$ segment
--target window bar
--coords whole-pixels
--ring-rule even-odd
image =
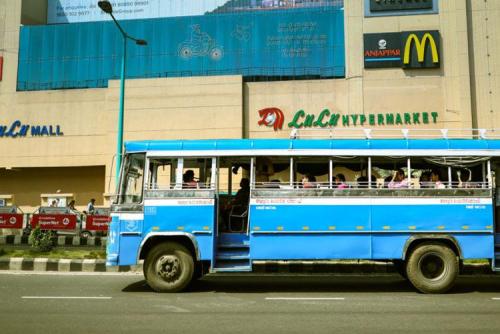
[[[371,157],[368,157],[367,178],[368,176],[368,189],[372,189],[372,181],[371,183],[372,176],[372,172],[371,170],[372,166],[371,161]]]
[[[483,182],[482,189],[486,183],[486,166],[484,162],[482,162],[482,184]]]
[[[217,181],[217,177],[219,168],[218,163],[218,159],[216,158],[212,158],[212,162],[211,166],[212,170],[211,171],[211,181],[210,188],[213,190],[215,190],[218,183]]]
[[[232,173],[233,166],[232,162],[229,166],[228,174],[229,172],[228,179],[228,183],[227,187],[228,191],[228,194],[231,199],[232,195]]]
[[[408,184],[408,188],[411,188],[411,169],[410,158],[408,158],[407,161],[407,171],[408,177],[407,175]]]
[[[290,157],[290,179],[289,184],[293,189],[294,182],[294,161],[293,157]]]
[[[451,166],[448,166],[448,187],[451,188],[452,188],[452,170]]]
[[[252,157],[250,163],[250,186],[252,191],[255,187],[255,169],[254,171],[255,165],[255,158]]]
[[[333,160],[331,157],[329,160],[329,188],[332,189],[333,187]]]
[[[183,177],[183,164],[184,160],[183,158],[179,158],[177,163],[176,178],[176,182],[175,189],[182,189]]]
[[[491,169],[491,162],[489,159],[487,162],[487,173],[488,187],[489,189],[493,188],[492,176]]]

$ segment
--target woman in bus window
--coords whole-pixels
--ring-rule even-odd
[[[348,188],[348,185],[346,184],[346,180],[345,176],[341,173],[340,173],[336,175],[335,180],[336,188],[339,189],[344,189]]]
[[[403,170],[402,169],[398,169],[398,170],[394,172],[392,179],[388,184],[388,188],[392,189],[403,188],[407,188],[408,186],[408,180],[409,179],[405,178],[405,174]]]
[[[302,187],[305,188],[317,188],[316,179],[313,175],[309,174],[305,174],[302,179]]]
[[[446,188],[445,184],[441,182],[440,178],[440,174],[438,170],[432,170],[431,177],[431,181],[433,184],[435,189],[444,189]]]

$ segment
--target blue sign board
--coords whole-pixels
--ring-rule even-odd
[[[266,11],[141,20],[127,20],[122,23],[125,30],[131,35],[149,41],[147,46],[139,46],[130,41],[127,48],[127,78],[138,78],[220,75],[231,75],[240,74],[244,76],[289,77],[311,76],[326,77],[343,77],[345,72],[344,33],[344,12],[342,7],[319,8]],[[18,90],[32,90],[107,87],[108,80],[119,78],[123,45],[122,37],[112,22],[94,22],[63,25],[37,26],[21,26],[18,79]]]

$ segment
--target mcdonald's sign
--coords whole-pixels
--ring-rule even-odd
[[[402,63],[403,68],[436,68],[440,67],[440,55],[439,50],[440,44],[439,31],[416,31],[414,32],[403,32],[402,35],[403,56]]]
[[[364,34],[364,56],[365,68],[380,68],[401,67],[407,69],[430,68],[440,68],[440,36],[439,31],[408,31],[406,32],[376,33]]]

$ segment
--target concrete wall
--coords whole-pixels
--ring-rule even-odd
[[[482,1],[468,0],[469,44],[469,49],[472,50],[470,59],[473,114],[475,120],[475,124],[479,127],[493,128],[500,129],[500,1]]]
[[[83,211],[90,198],[96,198],[98,205],[102,205],[105,182],[105,172],[104,167],[60,167],[58,168],[17,168],[8,170],[0,169],[0,188],[3,193],[14,194],[14,198],[15,204],[21,207],[23,211],[28,213],[33,212],[35,208],[42,204],[40,194],[53,193],[73,193],[77,208]]]

